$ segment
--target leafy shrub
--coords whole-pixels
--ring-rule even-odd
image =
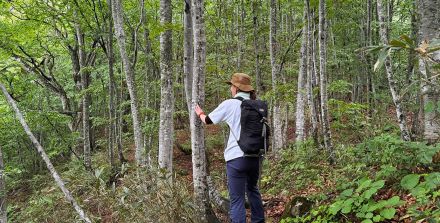
[[[394,196],[388,199],[375,201],[374,196],[385,184],[385,180],[379,180],[375,181],[366,177],[356,181],[353,185],[346,187],[330,205],[323,205],[311,211],[311,214],[308,216],[286,220],[285,223],[296,222],[345,222],[360,221],[363,223],[382,222],[393,218],[396,212],[395,207],[401,204],[402,202],[398,196]]]
[[[338,130],[338,132],[342,131],[342,133],[345,133],[344,136],[354,136],[358,137],[362,136],[362,138],[368,136],[370,128],[370,123],[366,114],[368,106],[362,104],[356,103],[348,103],[342,100],[330,99],[329,102],[329,109],[331,116],[333,119],[331,123],[332,128]],[[362,131],[362,135],[356,134],[358,131]],[[348,140],[352,141],[351,139]]]
[[[415,197],[417,202],[411,205],[408,209],[408,215],[418,222],[424,220],[430,222],[435,222],[435,219],[440,219],[440,211],[438,208],[438,198],[440,194],[438,188],[440,185],[440,172],[434,172],[427,174],[411,174],[407,175],[401,179],[400,184],[403,189],[409,191],[411,195]]]
[[[344,80],[335,80],[329,84],[328,90],[330,93],[334,93],[345,94],[351,93],[351,89],[353,85],[350,83]]]
[[[371,222],[379,222],[385,219],[392,219],[396,211],[395,207],[401,203],[399,196],[395,196],[387,200],[374,201],[373,196],[375,194],[385,185],[385,181],[383,180],[374,181],[367,178],[362,178],[356,182],[358,188],[348,188],[341,192],[341,193],[334,203],[329,206],[328,212],[333,215],[342,214],[347,214],[352,213],[364,223]]]
[[[291,145],[281,151],[281,156],[279,160],[270,160],[264,163],[263,172],[263,176],[261,180],[263,189],[267,189],[269,193],[275,194],[282,191],[297,190],[308,187],[312,184],[322,188],[325,180],[324,175],[328,176],[332,170],[327,164],[326,160],[327,156],[326,151],[320,149],[314,145],[313,140],[307,140],[303,142]]]
[[[429,165],[437,165],[432,163],[432,158],[440,149],[440,145],[435,146],[429,145],[423,142],[407,142],[402,140],[397,136],[386,134],[381,135],[368,140],[358,145],[357,155],[362,163],[363,161],[368,165],[379,165],[388,164],[392,166],[409,167],[414,167],[420,164]]]

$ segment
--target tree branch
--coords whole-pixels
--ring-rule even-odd
[[[301,35],[302,33],[302,29],[298,32],[297,33],[295,37],[294,37],[292,41],[290,41],[289,46],[286,50],[281,59],[280,67],[278,71],[278,73],[279,75],[282,71],[284,65],[286,61],[287,56],[289,52],[294,44],[298,39]]]

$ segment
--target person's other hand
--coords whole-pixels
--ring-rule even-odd
[[[196,111],[197,116],[199,116],[203,114],[204,114],[203,110],[202,110],[198,104],[197,104],[195,108],[195,113]]]

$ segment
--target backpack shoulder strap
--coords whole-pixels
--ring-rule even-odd
[[[242,101],[244,101],[244,98],[239,96],[240,97],[235,97],[231,99],[236,99]]]

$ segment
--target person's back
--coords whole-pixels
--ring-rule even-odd
[[[259,176],[260,164],[261,156],[246,156],[240,147],[238,143],[242,126],[240,122],[241,118],[241,108],[242,100],[235,99],[239,97],[245,100],[255,99],[254,90],[251,85],[250,77],[247,74],[237,73],[232,76],[231,80],[227,83],[231,85],[231,93],[234,98],[223,101],[218,107],[208,115],[205,115],[202,109],[197,105],[195,111],[204,123],[209,124],[217,124],[221,122],[226,122],[230,128],[230,132],[228,142],[225,149],[224,155],[226,163],[227,177],[229,196],[231,201],[230,212],[230,218],[233,223],[246,223],[245,196],[247,193],[251,208],[251,223],[257,223],[264,222],[264,211],[261,196],[257,184]]]

